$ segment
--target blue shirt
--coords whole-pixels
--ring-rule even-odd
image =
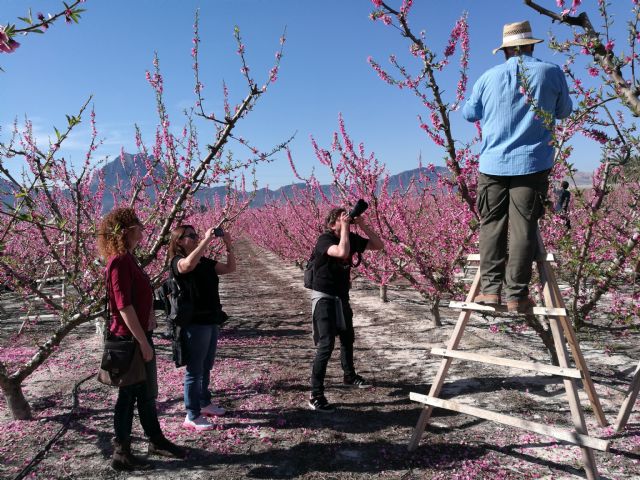
[[[461,111],[465,119],[472,122],[481,121],[482,131],[482,145],[479,164],[479,171],[485,174],[503,176],[525,175],[551,168],[553,164],[553,148],[550,144],[551,140],[551,133],[544,125],[541,119],[537,119],[532,105],[526,102],[526,97],[520,92],[521,80],[521,72],[520,57],[514,56],[502,64],[491,68],[480,77],[474,86],[470,97]],[[572,105],[565,76],[559,66],[526,55],[522,55],[530,90],[537,107],[552,114],[555,120],[565,118],[572,112]]]

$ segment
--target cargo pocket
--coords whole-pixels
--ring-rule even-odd
[[[534,203],[531,214],[532,220],[536,220],[536,221],[542,217],[544,213],[545,209],[546,195],[540,192],[536,192],[534,199]]]
[[[489,214],[490,208],[488,198],[488,187],[485,183],[479,190],[476,202],[476,206],[479,214],[481,218],[485,218]]]

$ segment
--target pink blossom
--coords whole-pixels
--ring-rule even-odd
[[[8,36],[5,32],[4,27],[0,26],[0,52],[5,53],[11,53],[17,49],[21,45],[19,43]]]

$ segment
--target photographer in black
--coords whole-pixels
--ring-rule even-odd
[[[340,338],[341,350],[341,363],[344,374],[344,385],[362,388],[370,387],[369,383],[355,371],[353,355],[354,332],[352,319],[353,313],[349,303],[350,275],[354,253],[360,254],[366,250],[380,250],[384,245],[378,236],[363,220],[360,216],[368,205],[360,200],[350,215],[342,208],[335,208],[330,211],[325,221],[325,232],[319,236],[314,251],[312,294],[313,337],[317,349],[312,369],[310,407],[321,412],[332,412],[336,409],[328,403],[324,395],[324,381],[328,362],[334,348],[336,335]],[[360,227],[369,239],[349,231],[352,223]]]

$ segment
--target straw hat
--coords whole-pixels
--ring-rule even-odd
[[[529,21],[524,21],[504,25],[503,30],[503,38],[502,45],[492,51],[494,55],[499,50],[509,47],[513,47],[538,43],[543,42],[543,40],[534,38],[533,39],[531,27]]]

